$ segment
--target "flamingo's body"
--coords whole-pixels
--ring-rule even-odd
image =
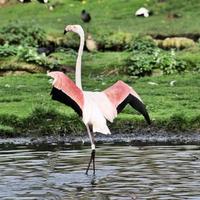
[[[47,74],[54,79],[53,84],[53,88],[51,93],[53,99],[63,103],[73,108],[82,118],[83,122],[86,126],[91,142],[92,152],[90,161],[86,173],[87,173],[91,162],[93,159],[93,168],[95,173],[94,165],[95,149],[95,144],[93,134],[95,132],[99,132],[105,134],[110,134],[110,131],[107,125],[106,120],[112,122],[119,112],[121,112],[126,105],[129,104],[143,115],[148,123],[150,124],[150,119],[147,111],[141,99],[134,89],[122,81],[118,81],[113,85],[105,90],[101,92],[95,92],[83,91],[82,89],[80,73],[81,63],[80,55],[82,55],[83,45],[83,37],[81,37],[81,44],[79,50],[79,54],[77,59],[76,72],[76,84],[71,80],[62,72],[54,71],[56,72],[50,72]],[[70,31],[68,30],[78,33],[84,33],[82,29],[79,25],[68,25],[65,30]]]
[[[121,110],[125,107],[128,102],[134,107],[134,101],[140,104],[141,109],[137,108],[135,109],[139,111],[143,114],[150,124],[150,120],[143,104],[138,94],[130,87],[122,81],[119,81],[110,87],[105,90],[101,92],[97,92],[83,91],[76,86],[74,82],[67,77],[63,72],[51,72],[47,74],[53,78],[54,78],[52,94],[52,98],[66,104],[71,107],[81,116],[83,121],[86,126],[88,125],[92,127],[92,132],[99,132],[105,134],[110,134],[110,131],[106,123],[106,120],[113,122],[113,120]],[[132,102],[128,99],[132,97]]]

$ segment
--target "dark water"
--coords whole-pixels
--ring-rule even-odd
[[[21,200],[25,199],[52,200],[57,199],[61,200],[76,199],[84,200],[89,199],[99,199],[103,200],[114,199],[132,200],[133,199],[160,199],[164,200],[177,199],[181,200],[185,199],[200,200],[200,146],[148,146],[144,147],[124,146],[119,146],[111,144],[97,147],[96,168],[97,166],[96,176],[90,175],[86,176],[85,171],[90,153],[90,146],[75,147],[71,146],[61,147],[46,146],[34,147],[20,146],[10,147],[0,146],[0,200],[6,200],[17,199]]]

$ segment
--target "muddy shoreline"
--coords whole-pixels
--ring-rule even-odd
[[[144,145],[200,145],[200,131],[192,132],[169,132],[161,130],[153,131],[144,130],[142,131],[137,131],[130,133],[114,133],[110,135],[96,134],[95,136],[96,144],[108,144],[106,143],[112,144],[135,145],[135,146]],[[31,145],[35,146],[40,145],[54,145],[52,146],[61,145],[90,145],[90,142],[86,132],[80,135],[67,135],[59,136],[61,135],[43,136],[16,137],[12,138],[0,138],[0,145]]]

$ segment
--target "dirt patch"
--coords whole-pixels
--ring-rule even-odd
[[[9,70],[7,71],[0,71],[0,76],[14,75],[19,75],[28,74],[31,72],[23,71],[15,71]]]
[[[26,74],[42,72],[46,72],[46,69],[43,67],[38,66],[33,64],[23,63],[19,63],[21,62],[15,63],[11,62],[7,61],[9,62],[2,63],[4,64],[0,63],[2,65],[0,71],[0,76],[13,75],[17,75]],[[3,67],[4,66],[6,67]]]

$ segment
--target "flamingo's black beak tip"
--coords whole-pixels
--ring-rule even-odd
[[[66,29],[65,31],[64,29],[64,36],[67,32]]]

